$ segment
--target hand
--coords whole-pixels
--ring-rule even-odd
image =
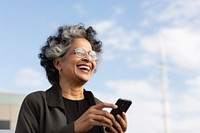
[[[121,115],[118,114],[116,117],[117,121],[117,123],[114,123],[113,127],[115,128],[115,131],[113,132],[113,129],[110,128],[106,130],[107,132],[108,133],[115,133],[115,132],[119,133],[123,133],[126,132],[127,128],[127,124],[126,113],[124,112],[123,111]]]
[[[116,118],[117,116],[117,120],[121,127],[124,133],[127,129],[127,126],[128,122],[127,124],[126,113],[124,112],[123,111],[121,115],[117,115]]]
[[[110,128],[112,132],[117,133],[117,131],[111,126],[114,125],[118,125],[120,128],[120,126],[115,119],[113,115],[106,111],[102,110],[104,108],[109,108],[114,109],[118,107],[114,104],[106,103],[101,103],[96,105],[95,105],[91,107],[79,118],[74,122],[74,129],[75,133],[85,133],[95,126],[104,126]],[[120,117],[119,119],[121,120]]]

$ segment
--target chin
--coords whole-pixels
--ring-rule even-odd
[[[89,81],[87,80],[79,79],[79,83],[83,85],[87,83]]]
[[[83,74],[77,73],[76,75],[77,79],[80,79],[78,80],[84,83],[88,82],[91,78],[91,74],[85,74],[81,73]]]
[[[82,78],[81,80],[86,83],[87,81],[88,83],[89,79],[85,79],[84,77],[84,79]]]
[[[77,77],[79,80],[80,81],[85,84],[87,82],[91,79],[87,77]]]

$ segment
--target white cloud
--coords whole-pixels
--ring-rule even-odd
[[[137,57],[137,62],[135,62],[135,58],[133,53],[127,60],[127,62],[130,63],[130,67],[153,65],[157,66],[154,56],[154,54],[160,54],[160,44],[165,45],[166,51],[169,61],[178,66],[176,68],[182,68],[196,71],[195,70],[199,71],[200,63],[199,61],[200,57],[200,38],[199,40],[200,33],[197,26],[190,22],[195,19],[200,23],[200,2],[196,0],[187,1],[178,1],[180,0],[170,1],[170,0],[159,2],[157,0],[152,2],[144,2],[145,8],[147,8],[147,12],[149,11],[154,21],[151,23],[149,18],[147,18],[141,22],[142,25],[149,26],[154,22],[159,21],[166,21],[170,25],[174,23],[181,23],[178,25],[173,25],[177,27],[163,27],[165,28],[160,27],[157,32],[153,33],[150,35],[143,35],[133,30],[127,30],[123,27],[116,24],[115,20],[107,20],[99,22],[96,22],[97,31],[99,31],[100,35],[103,35],[103,42],[105,47],[107,46],[112,49],[106,54],[111,55],[109,59],[115,59],[116,53],[111,51],[118,50],[123,51],[132,50],[136,50],[134,51],[140,50],[137,46],[138,42],[136,41],[140,39],[141,47],[145,52],[149,52],[145,54]],[[180,22],[184,20],[184,25]]]
[[[114,54],[113,56],[113,53],[109,50],[105,50],[103,53],[103,60],[108,61],[114,60],[116,58]]]
[[[150,17],[151,20],[149,21],[158,22],[167,22],[168,24],[177,25],[175,26],[189,25],[192,27],[193,27],[199,26],[200,18],[200,13],[199,15],[200,9],[200,1],[198,0],[169,0],[161,1],[155,0],[150,2],[146,1],[143,3],[143,7],[144,7],[148,17]]]
[[[185,95],[181,96],[179,103],[175,105],[177,107],[174,107],[174,110],[180,112],[184,112],[184,113],[189,115],[196,114],[199,112],[200,112],[199,102],[200,100],[199,95],[189,92],[187,93],[189,94],[183,94]],[[200,120],[199,118],[199,123],[200,121]],[[199,116],[200,117],[200,113]]]
[[[200,11],[200,1],[198,0],[186,0],[182,1],[178,0],[174,0],[173,2],[170,2],[170,4],[165,10],[161,11],[159,15],[158,14],[158,19],[161,20],[165,21],[166,20],[174,22],[176,24],[182,24],[183,22],[188,23],[194,23],[190,20],[199,19],[200,15],[199,13]]]
[[[148,19],[144,19],[143,21],[142,19],[139,25],[142,27],[149,27],[151,25],[149,20]]]
[[[163,44],[164,45],[166,50],[165,50],[169,60],[180,67],[185,68],[192,70],[199,70],[200,64],[199,60],[200,58],[200,40],[198,36],[200,36],[200,32],[194,31],[188,28],[164,28],[155,34],[147,36],[143,36],[141,39],[141,46],[144,50],[153,54],[160,54],[161,50],[161,44]]]
[[[134,48],[134,44],[133,46],[135,40],[138,36],[136,32],[127,32],[123,27],[119,27],[118,25],[118,27],[111,29],[113,30],[108,31],[106,35],[107,35],[107,37],[104,41],[105,44],[108,45],[112,46],[113,48],[127,51],[128,50],[132,50]]]
[[[160,96],[161,91],[158,90],[160,89],[154,87],[146,81],[140,80],[134,81],[136,80],[118,80],[116,81],[109,81],[105,84],[110,90],[113,93],[107,93],[109,92],[103,94],[99,93],[98,96],[107,101],[115,102],[117,98],[123,98],[130,99],[133,101],[132,105],[128,111],[127,113],[127,117],[129,124],[128,130],[127,133],[138,132],[142,133],[151,132],[161,132],[163,128],[162,117],[162,108]],[[140,128],[144,126],[146,128]]]
[[[176,102],[173,102],[172,105],[172,114],[174,117],[172,123],[174,132],[181,133],[187,133],[191,132],[194,133],[198,133],[200,129],[199,125],[200,121],[200,113],[199,115],[200,109],[199,103],[200,99],[200,76],[197,77],[193,79],[186,80],[186,84],[188,85],[188,89],[185,91],[184,91],[179,95],[174,95],[172,99]]]
[[[137,51],[141,51],[142,55],[132,56],[125,60],[132,66],[130,67],[145,66],[151,66],[157,62],[158,66],[161,60],[155,60],[161,57],[161,49],[160,44],[164,45],[167,56],[167,60],[169,64],[175,66],[175,71],[178,70],[185,73],[193,71],[194,72],[199,73],[200,63],[199,61],[200,57],[200,40],[199,38],[200,34],[199,30],[200,20],[200,1],[194,0],[182,0],[184,1],[176,0],[174,1],[170,0],[162,1],[154,0],[156,1],[147,3],[146,7],[149,6],[146,11],[149,16],[142,20],[140,24],[144,27],[155,27],[156,30],[150,34],[146,34],[142,35],[130,29],[126,30],[122,26],[117,26],[114,21],[104,21],[107,26],[104,28],[102,27],[101,33],[105,39],[104,43],[112,48],[116,50],[126,50],[131,49]],[[161,91],[154,89],[159,87],[154,86],[147,81],[121,80],[109,81],[105,85],[113,92],[110,95],[109,91],[103,94],[100,94],[102,98],[107,99],[104,101],[115,101],[116,97],[125,97],[133,100],[133,104],[131,108],[128,112],[129,128],[128,133],[137,132],[141,133],[152,132],[152,133],[157,132],[159,133],[164,131],[161,98]],[[172,131],[178,133],[197,133],[200,129],[199,125],[200,121],[199,113],[200,109],[199,105],[200,97],[199,99],[200,91],[200,78],[198,77],[195,79],[187,80],[186,83],[188,89],[181,92],[180,95],[171,95]],[[140,47],[139,48],[135,46],[137,38],[139,39]],[[174,83],[170,85],[180,86],[178,84]],[[182,91],[176,88],[172,91]],[[171,73],[172,78],[174,73]],[[97,24],[101,25],[101,22]]]
[[[108,31],[109,30],[114,26],[114,22],[109,20],[103,20],[105,21],[97,22],[93,24],[95,28],[98,32],[99,33],[101,34]]]
[[[43,75],[40,73],[36,71],[31,68],[22,68],[16,75],[14,79],[14,83],[19,87],[26,88],[24,87],[31,89],[35,88],[36,89],[48,89],[46,88],[48,86],[48,85],[44,76],[45,75]],[[36,87],[40,87],[40,88],[36,88]],[[45,88],[42,88],[42,87],[46,87]]]
[[[194,79],[191,79],[186,81],[186,85],[187,84],[196,88],[200,88],[200,76],[198,76]]]
[[[116,91],[117,95],[120,95],[124,97],[130,96],[130,98],[133,98],[134,94],[139,97],[144,97],[145,95],[145,98],[150,99],[158,98],[159,94],[160,93],[149,84],[148,85],[147,81],[140,80],[136,81],[132,80],[122,80],[120,81],[108,81],[106,84],[106,86]]]
[[[156,59],[151,57],[153,56],[152,55],[148,53],[144,53],[142,52],[139,54],[135,54],[131,56],[130,56],[125,59],[127,63],[129,68],[147,68],[152,67],[161,69],[160,68],[160,67]]]
[[[190,115],[195,114],[198,112],[200,112],[200,108],[199,104],[200,98],[200,76],[195,77],[197,78],[191,79],[186,80],[186,84],[188,87],[187,91],[178,97],[180,97],[180,100],[178,105],[176,105],[176,111],[184,112]],[[199,115],[199,123],[200,121],[200,113]]]
[[[147,81],[143,80],[119,80],[115,81],[107,81],[106,86],[111,90],[112,94],[108,92],[103,94],[99,93],[97,95],[106,101],[115,102],[118,97],[130,99],[134,102],[131,107],[128,111],[127,114],[129,125],[127,133],[138,132],[142,133],[151,132],[164,132],[164,125],[163,108],[161,96],[161,88],[154,86]],[[195,133],[200,130],[198,123],[200,122],[200,118],[198,113],[200,109],[198,105],[200,100],[199,95],[200,89],[198,89],[198,93],[196,95],[197,90],[193,92],[193,88],[179,96],[171,96],[172,100],[177,102],[171,102],[171,112],[172,116],[170,116],[172,121],[172,131],[178,133],[187,133],[192,130]],[[198,78],[188,82],[196,86],[196,80],[199,81],[199,78]],[[146,128],[140,128],[144,126]]]
[[[176,133],[199,133],[200,128],[199,125],[200,121],[200,117],[187,117],[186,119],[182,119],[182,120],[171,123],[173,124],[173,130],[174,128],[173,132]]]
[[[114,21],[110,20],[104,20],[106,21],[96,22],[94,25],[95,29],[97,29],[98,33],[101,35],[103,35],[103,40],[104,46],[109,46],[115,49],[124,51],[128,51],[134,49],[134,42],[140,35],[136,32],[134,30],[130,31],[128,31],[121,26],[117,25],[116,24]]]

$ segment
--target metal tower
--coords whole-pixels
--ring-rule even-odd
[[[170,107],[169,99],[168,90],[168,72],[167,63],[166,52],[165,47],[162,41],[161,42],[160,46],[161,48],[161,72],[162,80],[161,78],[162,82],[162,98],[163,110],[164,126],[164,133],[172,133],[171,128],[171,124]]]

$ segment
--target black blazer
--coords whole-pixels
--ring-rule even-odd
[[[30,94],[26,96],[21,106],[16,127],[16,129],[15,133],[74,133],[74,123],[67,124],[66,113],[63,100],[62,98],[60,86],[58,84],[54,84],[51,88],[46,91],[38,91]],[[92,92],[84,90],[84,96],[89,100],[91,106],[92,105],[102,102],[93,96]],[[101,129],[103,133],[105,133],[103,126]]]

